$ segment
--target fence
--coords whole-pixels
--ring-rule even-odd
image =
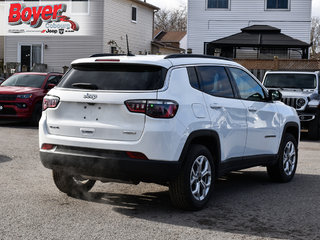
[[[235,59],[236,62],[242,65],[252,72],[261,82],[266,71],[272,70],[275,71],[279,70],[280,71],[319,71],[320,69],[320,60],[309,60],[301,59],[297,60],[287,59],[281,59],[275,58],[272,60],[248,59]]]

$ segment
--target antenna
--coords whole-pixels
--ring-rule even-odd
[[[131,52],[130,54],[129,43],[128,36],[126,33],[126,37],[127,49],[127,56],[134,56]]]

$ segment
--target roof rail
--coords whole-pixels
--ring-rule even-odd
[[[102,53],[100,54],[94,54],[90,56],[90,58],[97,57],[105,57],[120,56],[136,56],[132,54],[126,55],[128,54],[116,54],[106,53]]]
[[[185,58],[200,58],[217,59],[222,60],[233,61],[233,60],[228,58],[222,57],[213,56],[209,55],[195,54],[172,54],[167,56],[163,59],[168,59]]]

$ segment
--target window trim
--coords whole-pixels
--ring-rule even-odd
[[[267,4],[268,0],[265,0],[265,11],[291,11],[291,0],[287,0],[288,2],[288,8],[267,8]]]
[[[208,11],[231,11],[231,0],[227,0],[228,2],[228,8],[210,8],[208,7],[209,1],[210,0],[206,0],[205,2],[206,6],[205,4],[205,10]]]
[[[135,5],[131,5],[131,22],[133,23],[137,23],[138,15],[138,7]],[[136,17],[135,15],[136,19],[134,21],[133,16],[133,8],[137,9],[136,10]]]

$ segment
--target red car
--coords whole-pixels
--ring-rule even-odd
[[[17,73],[10,77],[0,85],[0,119],[21,120],[27,120],[33,125],[37,125],[41,117],[42,111],[42,102],[43,98],[51,88],[55,87],[59,82],[64,74],[58,73],[41,73],[29,72],[27,73]]]

